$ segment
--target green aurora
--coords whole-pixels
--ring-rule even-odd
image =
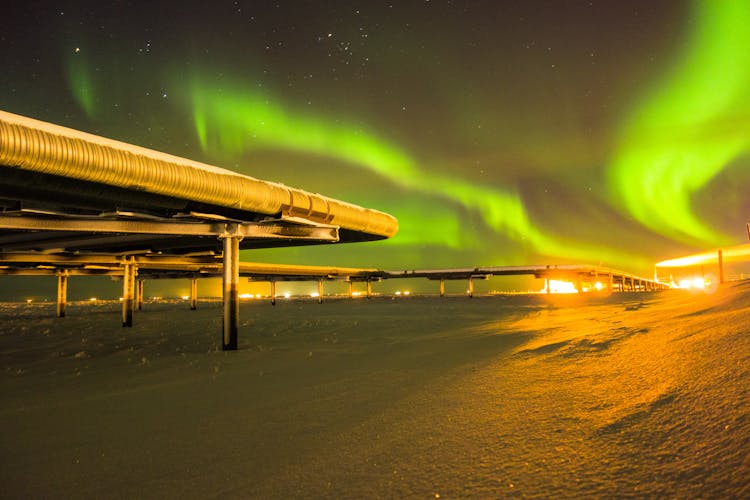
[[[718,232],[700,220],[691,208],[691,198],[737,158],[748,151],[750,144],[750,30],[750,2],[731,0],[695,1],[693,5],[696,21],[679,62],[633,110],[623,128],[622,139],[609,171],[610,184],[615,198],[641,224],[668,237],[691,244],[712,247],[730,243],[732,238]]]
[[[88,117],[93,117],[95,111],[94,86],[91,73],[91,66],[88,62],[85,53],[80,52],[80,47],[70,51],[66,55],[66,70],[69,87],[76,101],[84,111]]]
[[[65,48],[65,72],[71,96],[90,121],[117,123],[119,109],[152,111],[141,117],[140,132],[124,119],[131,137],[145,137],[154,142],[140,144],[195,158],[198,150],[206,161],[272,181],[280,175],[290,184],[309,190],[294,179],[303,174],[294,165],[284,172],[268,172],[258,158],[290,154],[313,163],[328,161],[333,193],[323,184],[321,192],[392,213],[400,219],[401,234],[377,247],[394,249],[384,264],[361,257],[346,264],[388,266],[397,256],[445,254],[482,260],[455,265],[498,265],[537,262],[591,262],[644,272],[654,260],[650,248],[660,253],[709,248],[734,241],[693,206],[697,196],[704,196],[713,181],[731,178],[729,167],[747,152],[750,141],[747,124],[750,108],[750,30],[742,20],[750,18],[750,4],[724,0],[691,4],[680,50],[666,54],[668,64],[656,66],[633,86],[619,114],[605,117],[615,129],[594,137],[603,155],[591,153],[583,127],[554,136],[556,123],[544,124],[544,107],[553,101],[533,101],[533,92],[519,100],[533,108],[503,116],[481,116],[485,102],[493,114],[514,99],[501,94],[494,106],[490,92],[479,90],[465,101],[440,97],[432,103],[444,104],[445,121],[437,139],[449,137],[451,126],[459,139],[442,149],[405,135],[406,125],[396,134],[385,125],[394,115],[371,115],[373,106],[303,108],[278,82],[260,79],[262,57],[254,53],[237,72],[225,63],[198,58],[184,67],[156,59],[139,48],[137,58],[124,55],[109,40],[95,52]],[[527,132],[530,123],[550,127],[530,137],[512,137],[514,120]],[[488,177],[482,179],[466,167],[475,159],[487,157]],[[570,99],[574,85],[557,87],[563,109],[579,102]],[[538,71],[547,64],[551,47],[529,63]],[[181,135],[186,148],[169,149],[171,135]],[[368,183],[377,183],[380,192],[368,193]],[[480,146],[471,151],[472,129]],[[584,138],[569,145],[563,141],[571,136]],[[442,152],[461,149],[456,155],[440,156]],[[424,266],[440,260],[436,257],[424,259]],[[433,64],[433,79],[443,68]],[[475,121],[488,124],[477,132]],[[170,118],[181,125],[164,126]],[[736,199],[732,208],[743,208]],[[305,90],[315,96],[315,87]]]
[[[203,149],[214,157],[236,157],[256,149],[273,148],[290,150],[329,157],[375,172],[397,186],[413,191],[434,195],[437,199],[459,205],[480,215],[487,227],[513,240],[529,246],[536,254],[586,261],[598,261],[602,259],[612,262],[632,264],[636,257],[615,250],[569,242],[549,235],[534,225],[530,219],[521,196],[515,189],[475,184],[460,178],[430,171],[422,167],[408,154],[381,138],[360,128],[316,117],[298,116],[288,111],[265,95],[254,95],[245,91],[228,89],[226,85],[220,90],[194,79],[191,89],[192,102],[196,131]],[[424,221],[404,221],[400,215],[402,226],[413,227],[424,225]],[[409,244],[415,240],[408,236],[400,241],[397,235],[392,244]],[[443,235],[444,231],[429,231],[424,235]],[[461,241],[453,241],[447,246],[460,246]],[[420,217],[419,213],[406,216]],[[427,239],[421,243],[432,243]]]

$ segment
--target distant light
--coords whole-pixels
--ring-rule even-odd
[[[124,299],[123,297],[119,297],[119,301],[121,302],[125,300]],[[97,299],[93,298],[91,299],[89,299],[93,301]]]
[[[239,294],[239,298],[244,299],[249,299],[254,297],[254,295],[249,293],[242,293],[244,294]]]
[[[562,294],[578,293],[574,283],[565,281],[557,280],[549,280],[549,289],[551,293]],[[541,291],[546,293],[546,288]]]
[[[594,285],[594,287],[596,290],[601,291],[604,287],[602,283],[598,282],[597,281]]]
[[[401,291],[396,291],[395,294],[396,295],[400,296],[402,293]]]
[[[701,277],[694,277],[680,280],[677,285],[677,288],[688,289],[695,289],[702,290],[706,288],[707,283],[705,279]]]
[[[410,291],[405,291],[404,290],[403,295],[408,295],[406,296],[410,295]]]
[[[311,294],[310,292],[310,297],[311,297],[315,298],[320,296],[321,295],[317,292],[312,292]]]
[[[356,291],[351,293],[353,297],[358,297],[362,295],[362,292]]]
[[[186,295],[184,295],[180,297],[182,298],[180,299],[184,300],[188,300],[190,297]]]
[[[284,298],[290,298],[291,294],[288,292],[286,292],[283,294]]]
[[[28,304],[30,304],[34,301],[31,299],[27,299],[26,302]]]
[[[89,301],[94,302],[98,300],[96,297],[93,297],[89,298]],[[121,298],[120,296],[120,300],[123,300],[122,296]]]
[[[263,297],[262,296],[259,292],[258,294],[255,294],[255,298],[259,299]]]

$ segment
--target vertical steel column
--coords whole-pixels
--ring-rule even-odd
[[[319,278],[318,283],[318,303],[322,305],[323,299],[323,280]]]
[[[609,281],[609,291],[610,293],[614,292],[613,286],[614,284],[613,279],[613,275],[610,271],[610,273],[608,273]]]
[[[722,284],[725,282],[724,273],[723,252],[723,250],[719,249],[718,252],[718,263],[719,279],[719,283]]]
[[[349,289],[348,294],[349,292],[349,298],[353,298],[353,282],[351,281],[349,281]]]
[[[368,279],[366,283],[367,284],[367,288],[366,295],[367,299],[371,299],[372,297],[372,285],[370,279]]]
[[[473,296],[474,289],[473,284],[473,280],[471,276],[470,276],[468,280],[468,290],[469,298],[472,298]]]
[[[197,310],[197,278],[193,277],[191,280],[190,304],[190,310]]]
[[[440,297],[444,297],[445,295],[445,282],[444,278],[441,278],[440,281]]]
[[[238,346],[239,314],[239,243],[242,238],[235,235],[227,234],[222,236],[223,240],[223,335],[222,350],[236,350]]]
[[[144,280],[138,277],[137,281],[136,298],[137,306],[137,310],[141,311],[143,307],[144,282]]]
[[[134,257],[125,260],[123,266],[123,292],[122,315],[122,327],[132,327],[133,323],[134,296],[135,292],[135,285],[136,267]]]
[[[276,304],[276,282],[274,281],[270,281],[271,293],[271,304],[275,306]]]
[[[64,271],[59,271],[57,275],[58,279],[57,300],[57,317],[60,318],[65,317],[66,313],[67,296],[68,270],[62,270]]]

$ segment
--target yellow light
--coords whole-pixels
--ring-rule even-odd
[[[692,283],[691,282],[693,288],[701,289],[705,288],[705,284],[706,284],[704,279],[696,277],[697,278],[693,278]]]
[[[404,290],[403,295],[409,296],[407,295],[410,295],[410,291],[405,291]]]
[[[255,298],[258,299],[262,298],[262,295],[260,293],[256,293],[258,294],[255,294]]]
[[[395,295],[399,296],[403,293],[401,291],[397,291],[396,290]]]
[[[249,293],[241,293],[243,294],[239,294],[239,298],[242,299],[249,299],[254,297],[254,295]]]
[[[284,298],[288,298],[292,295],[288,292],[286,292],[283,294]]]
[[[96,297],[92,297],[88,300],[92,302],[98,301]],[[120,296],[120,300],[123,300],[122,296],[121,298]]]
[[[549,289],[551,293],[563,294],[578,293],[578,291],[573,283],[559,280],[549,280]],[[546,293],[546,288],[541,291]]]
[[[26,302],[28,304],[30,304],[34,301],[31,299],[27,299]]]
[[[320,296],[321,295],[317,292],[314,292],[310,294],[310,298],[311,297],[315,298]]]
[[[184,295],[180,297],[182,298],[180,299],[184,300],[188,300],[190,297],[186,295]]]
[[[594,284],[594,288],[598,291],[600,291],[604,288],[602,284],[603,283],[597,282]]]
[[[351,293],[353,297],[358,297],[362,295],[362,292],[356,291]]]

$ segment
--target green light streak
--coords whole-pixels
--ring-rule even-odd
[[[94,114],[94,86],[90,77],[89,64],[82,52],[71,51],[68,55],[66,69],[69,87],[77,103],[85,112],[87,116],[92,117]]]
[[[585,247],[555,238],[539,229],[530,220],[521,197],[518,192],[468,182],[460,178],[428,171],[419,167],[415,161],[401,150],[362,128],[300,114],[292,114],[267,96],[240,90],[233,91],[224,86],[220,91],[196,79],[190,86],[196,132],[203,150],[215,156],[230,158],[254,149],[273,148],[309,153],[335,158],[379,174],[401,188],[444,198],[480,214],[486,225],[498,233],[520,242],[539,254],[597,262],[603,261],[631,265],[639,261],[632,256],[602,248]],[[464,243],[458,239],[445,246],[456,248]],[[440,231],[440,224],[428,224],[431,231]],[[414,243],[414,238],[403,237],[403,244]],[[460,232],[451,230],[447,234],[459,236]],[[433,235],[427,241],[436,241]]]
[[[696,24],[683,57],[674,68],[636,109],[625,125],[619,147],[608,172],[611,190],[627,212],[646,227],[678,241],[716,246],[727,243],[731,239],[709,227],[694,213],[691,204],[692,195],[703,188],[733,160],[748,150],[750,143],[750,49],[750,2],[730,0],[694,1],[693,11]]]

